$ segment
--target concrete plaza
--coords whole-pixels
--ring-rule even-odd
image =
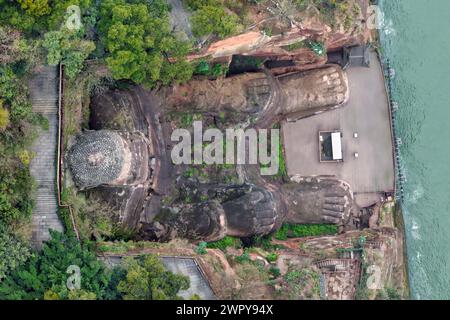
[[[375,52],[371,52],[371,68],[354,67],[347,69],[350,89],[350,99],[345,107],[289,123],[285,122],[282,127],[288,175],[317,176],[333,176],[346,181],[350,184],[355,195],[357,202],[360,206],[367,206],[376,202],[382,193],[394,191],[395,177],[393,153],[393,144],[391,130],[388,98],[386,93],[382,68]],[[343,163],[320,163],[319,158],[319,132],[338,130],[342,132]],[[356,132],[358,137],[353,137]],[[359,157],[354,157],[356,152]]]

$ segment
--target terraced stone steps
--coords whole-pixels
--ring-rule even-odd
[[[41,248],[43,242],[50,238],[49,230],[52,229],[59,231],[63,231],[63,226],[57,214],[58,208],[56,189],[56,154],[58,122],[58,92],[57,88],[58,84],[57,71],[57,67],[43,67],[33,78],[30,82],[29,87],[33,110],[33,112],[41,114],[48,120],[49,126],[48,130],[39,129],[38,136],[32,148],[35,154],[30,164],[30,170],[37,183],[37,189],[35,199],[35,206],[33,210],[32,225],[32,246],[38,249]]]

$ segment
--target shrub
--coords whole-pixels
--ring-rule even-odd
[[[0,298],[8,300],[13,299],[31,300],[48,298],[55,299],[69,299],[69,290],[67,286],[68,277],[71,276],[67,272],[69,266],[74,265],[80,267],[81,279],[81,289],[90,296],[94,295],[100,299],[109,296],[109,281],[111,276],[97,258],[94,252],[89,249],[89,246],[81,246],[74,237],[69,237],[57,232],[51,231],[52,239],[46,242],[40,252],[33,255],[23,264],[11,272],[0,284]]]
[[[242,255],[235,257],[236,262],[240,263],[244,263],[252,261],[250,259],[250,257],[248,249],[245,249]]]
[[[326,224],[284,224],[274,235],[276,239],[281,240],[285,240],[289,238],[296,238],[314,236],[332,235],[338,233],[338,226],[334,225]]]
[[[190,286],[189,278],[183,275],[175,274],[165,270],[164,266],[160,259],[154,255],[148,255],[140,259],[126,258],[123,263],[126,274],[125,278],[117,286],[118,290],[122,293],[125,300],[177,300],[182,298],[177,294],[181,290],[187,290]]]
[[[194,10],[194,11],[199,9],[204,6],[216,6],[220,5],[218,1],[219,0],[183,0],[184,3],[189,9]]]
[[[0,99],[0,131],[6,129],[9,124],[9,111],[6,109],[2,107],[2,102]]]
[[[279,268],[277,267],[272,266],[269,268],[269,272],[274,278],[278,278],[281,274],[281,272]]]
[[[27,95],[28,91],[24,84],[24,82],[14,73],[13,68],[9,65],[3,66],[3,64],[0,68],[0,95],[3,99],[3,102],[10,106],[10,120],[13,122],[17,122],[20,120],[25,120],[29,119],[32,113],[32,108]]]
[[[47,0],[18,0],[22,8],[28,15],[35,16],[41,16],[49,14],[51,10]]]
[[[220,38],[224,38],[237,32],[240,26],[239,22],[239,18],[234,14],[226,12],[224,8],[219,6],[203,6],[195,12],[191,19],[192,25],[192,31],[195,36],[200,37],[212,34],[216,35]]]
[[[206,249],[207,247],[207,243],[205,242],[200,242],[198,246],[195,251],[197,252],[195,253],[202,255],[207,253]]]
[[[10,272],[18,267],[27,260],[30,254],[29,250],[26,244],[15,236],[12,232],[5,227],[0,224],[0,281]]]
[[[213,249],[219,249],[225,252],[228,247],[238,248],[242,248],[242,244],[241,239],[228,236],[227,236],[222,239],[218,241],[210,243],[207,244],[207,247]]]
[[[307,41],[307,46],[318,56],[322,56],[326,55],[326,49],[323,43],[318,42],[314,41]]]
[[[79,32],[72,31],[65,28],[58,31],[51,31],[45,34],[43,45],[47,50],[47,60],[49,65],[56,65],[62,62],[65,66],[65,74],[72,79],[82,70],[84,60],[89,56],[89,54],[95,50],[95,44],[91,41],[83,40]]]
[[[169,7],[166,1],[162,0],[146,1],[141,0],[130,2],[123,0],[109,0],[101,2],[99,28],[102,42],[107,52],[106,62],[115,79],[129,79],[136,83],[152,87],[160,83],[166,85],[172,82],[183,82],[188,80],[192,77],[193,66],[184,59],[191,49],[190,43],[180,40],[173,35],[169,20]]]
[[[14,167],[0,165],[0,224],[4,224],[7,225],[15,222],[26,221],[31,215],[33,202],[31,197],[33,189],[33,181],[30,175],[29,169],[22,166]]]
[[[267,261],[272,262],[273,262],[277,261],[278,257],[278,255],[276,253],[272,252],[273,253],[269,253],[266,257]]]

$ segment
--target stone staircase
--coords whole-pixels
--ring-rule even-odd
[[[324,259],[326,260],[322,260],[315,263],[318,268],[323,269],[331,269],[335,271],[341,271],[349,269],[353,267],[356,260],[348,259]]]
[[[31,173],[37,182],[36,201],[32,219],[32,246],[37,249],[41,248],[43,242],[50,238],[49,230],[52,229],[59,231],[63,231],[63,226],[57,214],[58,208],[56,189],[57,134],[58,126],[58,86],[57,67],[43,67],[31,80],[29,86],[31,100],[33,108],[33,112],[41,114],[48,120],[49,126],[48,130],[39,129],[39,136],[35,141],[32,149],[36,154],[30,164]]]

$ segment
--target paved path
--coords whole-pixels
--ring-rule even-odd
[[[30,82],[29,87],[31,99],[33,107],[33,112],[40,113],[49,120],[49,130],[39,129],[39,135],[32,148],[36,155],[30,163],[30,170],[37,183],[36,202],[33,212],[32,223],[32,246],[38,249],[42,246],[42,242],[50,239],[49,229],[53,229],[59,231],[63,231],[63,226],[57,215],[58,207],[56,193],[56,154],[58,122],[58,86],[57,67],[43,67],[34,77]]]

